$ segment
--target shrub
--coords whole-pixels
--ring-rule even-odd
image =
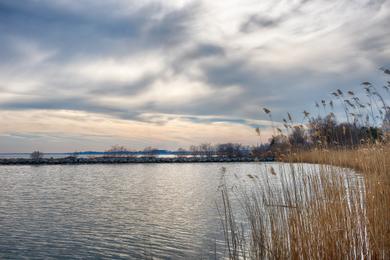
[[[35,151],[30,154],[30,158],[34,161],[38,161],[42,159],[44,155],[42,152],[39,151]]]

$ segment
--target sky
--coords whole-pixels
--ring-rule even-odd
[[[360,91],[360,82],[367,80],[382,85],[383,77],[378,67],[390,67],[390,0],[340,0],[336,1],[314,0],[226,0],[222,1],[196,0],[145,0],[141,1],[117,0],[0,0],[0,152],[30,152],[37,149],[46,152],[65,152],[106,149],[112,145],[119,144],[134,150],[149,146],[170,149],[203,143],[239,142],[245,144],[255,144],[266,141],[271,132],[269,117],[262,112],[263,107],[270,108],[276,125],[289,111],[300,123],[303,110],[313,111],[314,101],[329,97],[329,93],[336,89]],[[260,127],[262,140],[255,134],[254,127]]]

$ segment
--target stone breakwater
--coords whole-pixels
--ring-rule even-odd
[[[136,163],[217,163],[240,162],[261,162],[274,161],[273,157],[256,158],[250,157],[231,158],[219,157],[209,157],[211,158],[203,157],[173,158],[155,158],[141,157],[137,158],[127,157],[104,157],[82,158],[72,158],[68,157],[66,158],[53,158],[31,159],[16,158],[12,159],[0,159],[0,165],[64,165],[71,164],[69,165],[86,164],[113,164]]]

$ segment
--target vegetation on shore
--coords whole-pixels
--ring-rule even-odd
[[[80,157],[97,158],[97,157],[108,158],[146,158],[153,159],[161,156],[174,156],[177,158],[190,158],[188,157],[207,159],[211,160],[211,158],[235,159],[244,158],[261,159],[273,157],[271,153],[266,153],[269,149],[269,145],[246,146],[238,143],[225,143],[217,144],[203,143],[199,145],[191,145],[188,149],[180,148],[175,151],[164,150],[151,147],[147,147],[140,151],[132,150],[120,145],[114,145],[103,152],[75,152],[62,154],[66,157],[60,159],[71,159],[75,160]],[[31,161],[38,162],[45,158],[47,159],[51,154],[45,154],[39,151],[34,151],[30,156]]]
[[[0,159],[0,165],[61,165],[100,164],[124,164],[147,163],[218,163],[241,162],[270,161],[274,161],[273,157],[260,158],[248,157],[236,157],[232,158],[228,157],[150,157],[146,156],[136,157],[102,157],[104,156],[85,158],[79,158],[71,156],[63,158],[40,158],[35,160],[27,158],[18,158]]]
[[[367,217],[365,225],[368,232],[369,252],[366,253],[372,258],[386,259],[390,258],[390,147],[385,144],[379,144],[377,145],[364,146],[356,149],[345,150],[325,150],[325,149],[302,152],[291,155],[288,159],[291,162],[307,162],[332,165],[351,168],[363,176],[365,187],[363,195],[364,195],[364,203]]]
[[[390,259],[390,160],[389,131],[390,109],[377,89],[370,82],[362,82],[367,102],[365,103],[350,90],[348,99],[340,89],[332,93],[333,99],[316,103],[319,112],[317,117],[310,117],[308,112],[304,110],[304,117],[308,122],[304,125],[294,123],[289,113],[289,120],[283,119],[285,130],[278,128],[274,129],[274,134],[270,141],[270,151],[290,167],[292,174],[287,177],[283,169],[270,169],[266,174],[281,178],[278,186],[269,181],[263,182],[253,176],[248,176],[253,185],[238,188],[229,186],[225,181],[221,188],[223,204],[220,210],[230,259]],[[338,123],[335,115],[331,110],[337,101],[344,109],[346,122]],[[310,163],[319,164],[318,168],[313,168],[300,164],[293,163]],[[349,175],[346,168],[354,169],[357,174]],[[272,119],[270,110],[265,108],[264,112]],[[386,91],[390,89],[390,82],[387,82]],[[321,107],[320,103],[324,108],[321,116]],[[255,130],[260,136],[260,129]],[[326,111],[328,103],[330,108]]]

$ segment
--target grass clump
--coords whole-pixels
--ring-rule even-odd
[[[387,145],[372,145],[362,147],[355,149],[349,149],[327,150],[321,149],[301,152],[290,155],[289,160],[293,162],[306,162],[332,165],[351,168],[355,170],[363,176],[364,180],[364,202],[367,218],[366,223],[366,227],[368,231],[368,241],[370,245],[368,255],[374,258],[383,259],[390,259],[390,158],[390,147]]]
[[[223,209],[223,223],[230,259],[354,259],[358,258],[379,259],[389,259],[390,255],[390,205],[389,166],[388,161],[390,149],[382,147],[375,147],[341,151],[307,151],[291,155],[287,164],[289,169],[269,170],[265,181],[251,175],[252,187],[241,186],[232,190],[225,182],[222,189]],[[295,164],[291,162],[310,162],[323,164],[311,167],[304,164]],[[349,167],[355,169],[359,174],[345,174],[349,171],[340,167]],[[275,173],[279,180],[279,184],[269,180]],[[238,213],[241,209],[242,216]]]

